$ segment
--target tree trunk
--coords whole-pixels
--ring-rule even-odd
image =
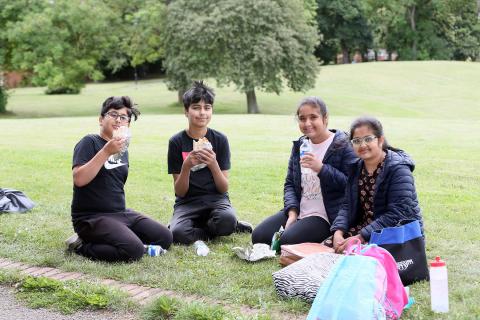
[[[183,107],[183,95],[185,94],[186,90],[185,88],[181,88],[179,89],[178,90],[178,103],[180,103]]]
[[[412,53],[413,59],[414,60],[418,59],[417,58],[417,43],[416,24],[415,13],[416,9],[415,4],[407,9],[408,11],[409,20],[411,29],[413,33]]]
[[[138,89],[138,73],[137,66],[135,66],[134,69],[134,77],[135,85],[135,89]]]
[[[342,58],[343,64],[347,64],[350,63],[349,54],[348,48],[344,47],[342,49]]]
[[[246,92],[247,99],[247,103],[248,113],[251,114],[255,114],[260,113],[257,102],[255,91],[254,89],[253,89]]]

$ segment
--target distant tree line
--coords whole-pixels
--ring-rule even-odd
[[[396,51],[402,60],[424,60],[433,59],[454,60],[479,59],[480,43],[479,4],[476,0],[206,0],[0,0],[0,70],[13,70],[23,72],[33,85],[47,86],[47,93],[78,93],[88,80],[102,80],[106,74],[112,75],[128,67],[132,72],[132,77],[137,79],[140,70],[147,65],[160,65],[167,78],[168,88],[179,91],[179,96],[193,79],[213,78],[221,85],[233,84],[246,95],[248,112],[253,113],[259,112],[255,89],[278,93],[286,86],[298,92],[313,88],[319,65],[334,62],[338,53],[342,53],[346,64],[355,51],[364,53],[370,48],[384,48],[391,52]]]

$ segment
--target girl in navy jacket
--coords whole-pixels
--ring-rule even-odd
[[[284,206],[282,210],[266,219],[257,226],[252,234],[252,242],[270,244],[274,233],[282,226],[286,229],[280,239],[280,244],[291,244],[307,242],[321,242],[331,235],[330,228],[330,223],[334,221],[343,201],[347,178],[348,165],[356,159],[347,137],[344,131],[328,130],[328,115],[325,103],[317,97],[308,97],[301,101],[297,110],[297,117],[300,131],[305,135],[293,142],[286,180],[284,186]],[[313,150],[300,158],[299,151],[301,145],[307,138],[310,142]]]
[[[350,136],[354,151],[360,159],[351,165],[348,172],[349,176],[345,193],[345,200],[331,228],[334,233],[333,240],[333,246],[337,252],[343,252],[347,243],[350,238],[358,238],[363,243],[368,242],[373,231],[395,226],[401,221],[414,219],[422,222],[421,211],[419,206],[413,177],[414,161],[403,151],[389,146],[384,135],[382,125],[377,119],[370,117],[362,117],[355,120],[351,125]]]

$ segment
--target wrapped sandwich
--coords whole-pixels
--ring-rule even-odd
[[[119,128],[113,131],[113,138],[123,138],[126,140],[125,141],[121,150],[121,151],[113,155],[112,156],[114,161],[118,161],[123,155],[127,150],[130,142],[131,134],[128,126],[120,126]]]
[[[113,131],[113,137],[116,138],[126,138],[128,137],[130,133],[129,132],[129,128],[126,126],[120,126],[119,128]]]
[[[213,148],[211,144],[206,137],[202,137],[204,138],[201,138],[197,141],[193,140],[193,151],[204,149],[212,150]],[[196,171],[202,169],[206,167],[206,165],[205,163],[201,163],[191,168],[191,171]]]

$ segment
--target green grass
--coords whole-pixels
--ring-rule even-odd
[[[324,96],[331,109],[330,127],[346,129],[355,116],[369,112],[379,115],[390,143],[406,150],[416,161],[415,179],[425,222],[428,259],[440,254],[448,263],[450,291],[450,313],[444,316],[431,314],[428,283],[414,284],[410,290],[417,302],[405,315],[404,319],[479,319],[480,273],[479,262],[480,158],[478,143],[480,138],[479,91],[475,89],[479,84],[479,64],[427,62],[423,63],[374,64],[335,66],[322,69],[317,94]],[[234,257],[230,248],[250,242],[248,235],[236,235],[219,239],[209,244],[212,252],[208,257],[197,257],[192,247],[174,246],[166,256],[145,258],[133,264],[110,264],[94,262],[75,256],[64,256],[62,241],[72,233],[69,209],[72,194],[71,159],[74,145],[84,134],[98,131],[97,106],[104,97],[122,92],[100,91],[101,86],[118,86],[122,84],[96,84],[84,91],[99,90],[91,106],[87,93],[77,98],[83,103],[67,107],[58,102],[56,106],[43,105],[42,114],[66,113],[64,118],[0,119],[2,134],[0,146],[0,186],[21,189],[38,204],[29,214],[0,214],[0,256],[37,265],[58,267],[67,271],[80,271],[100,277],[109,277],[123,281],[164,288],[224,301],[234,306],[246,305],[260,309],[267,315],[272,310],[305,313],[310,306],[302,301],[281,299],[275,293],[271,273],[279,268],[276,260],[249,264]],[[228,135],[232,152],[232,166],[230,182],[231,200],[240,218],[257,224],[267,216],[277,211],[282,206],[283,184],[292,140],[300,136],[292,114],[301,94],[287,93],[283,96],[259,95],[265,110],[277,111],[287,115],[214,115],[211,126]],[[126,187],[128,205],[165,223],[170,219],[174,200],[172,178],[167,174],[166,155],[168,138],[187,125],[182,114],[148,114],[165,111],[171,101],[162,101],[167,105],[149,108],[132,127],[130,175]],[[32,108],[17,101],[38,89],[17,89],[12,95],[12,111],[20,114],[21,104],[26,115],[31,115]],[[219,101],[224,100],[235,105],[235,110],[243,111],[243,97],[226,89],[218,90]],[[374,73],[378,78],[406,84],[395,93],[393,86],[379,80],[374,84],[347,82],[347,74],[352,79],[374,79]],[[39,107],[48,98],[39,94]],[[414,80],[402,80],[402,73]],[[160,89],[158,96],[168,98]],[[83,113],[91,116],[77,117]]]
[[[245,317],[238,314],[238,312],[230,312],[219,306],[211,306],[197,302],[186,303],[174,298],[162,296],[143,309],[141,315],[141,319],[146,320],[248,320],[271,320],[271,317],[261,316]]]
[[[21,274],[17,271],[13,270],[1,270],[0,272],[0,285],[14,285],[16,289],[16,297],[27,304],[31,308],[48,308],[57,310],[65,314],[70,314],[80,310],[97,310],[101,309],[118,310],[126,310],[133,309],[134,305],[126,299],[126,293],[92,282],[73,280],[62,282],[58,280],[42,277],[34,277]]]
[[[382,116],[447,119],[463,119],[480,118],[480,109],[477,104],[480,99],[480,76],[480,63],[451,62],[378,62],[349,65],[339,65],[322,67],[315,88],[303,93],[296,93],[286,90],[280,95],[257,92],[258,103],[262,112],[268,114],[293,114],[295,106],[304,95],[318,95],[324,98],[334,116],[350,116],[366,113]],[[87,85],[80,95],[44,95],[45,88],[26,88],[13,90],[7,106],[8,111],[15,113],[17,117],[76,116],[97,115],[100,106],[106,97],[113,95],[129,95],[138,103],[145,114],[163,114],[182,113],[184,108],[176,104],[178,93],[167,90],[163,80],[139,81],[138,87],[132,82],[100,83]],[[215,112],[231,114],[246,113],[246,97],[231,87],[216,89]],[[207,82],[216,88],[215,82],[211,80]]]

